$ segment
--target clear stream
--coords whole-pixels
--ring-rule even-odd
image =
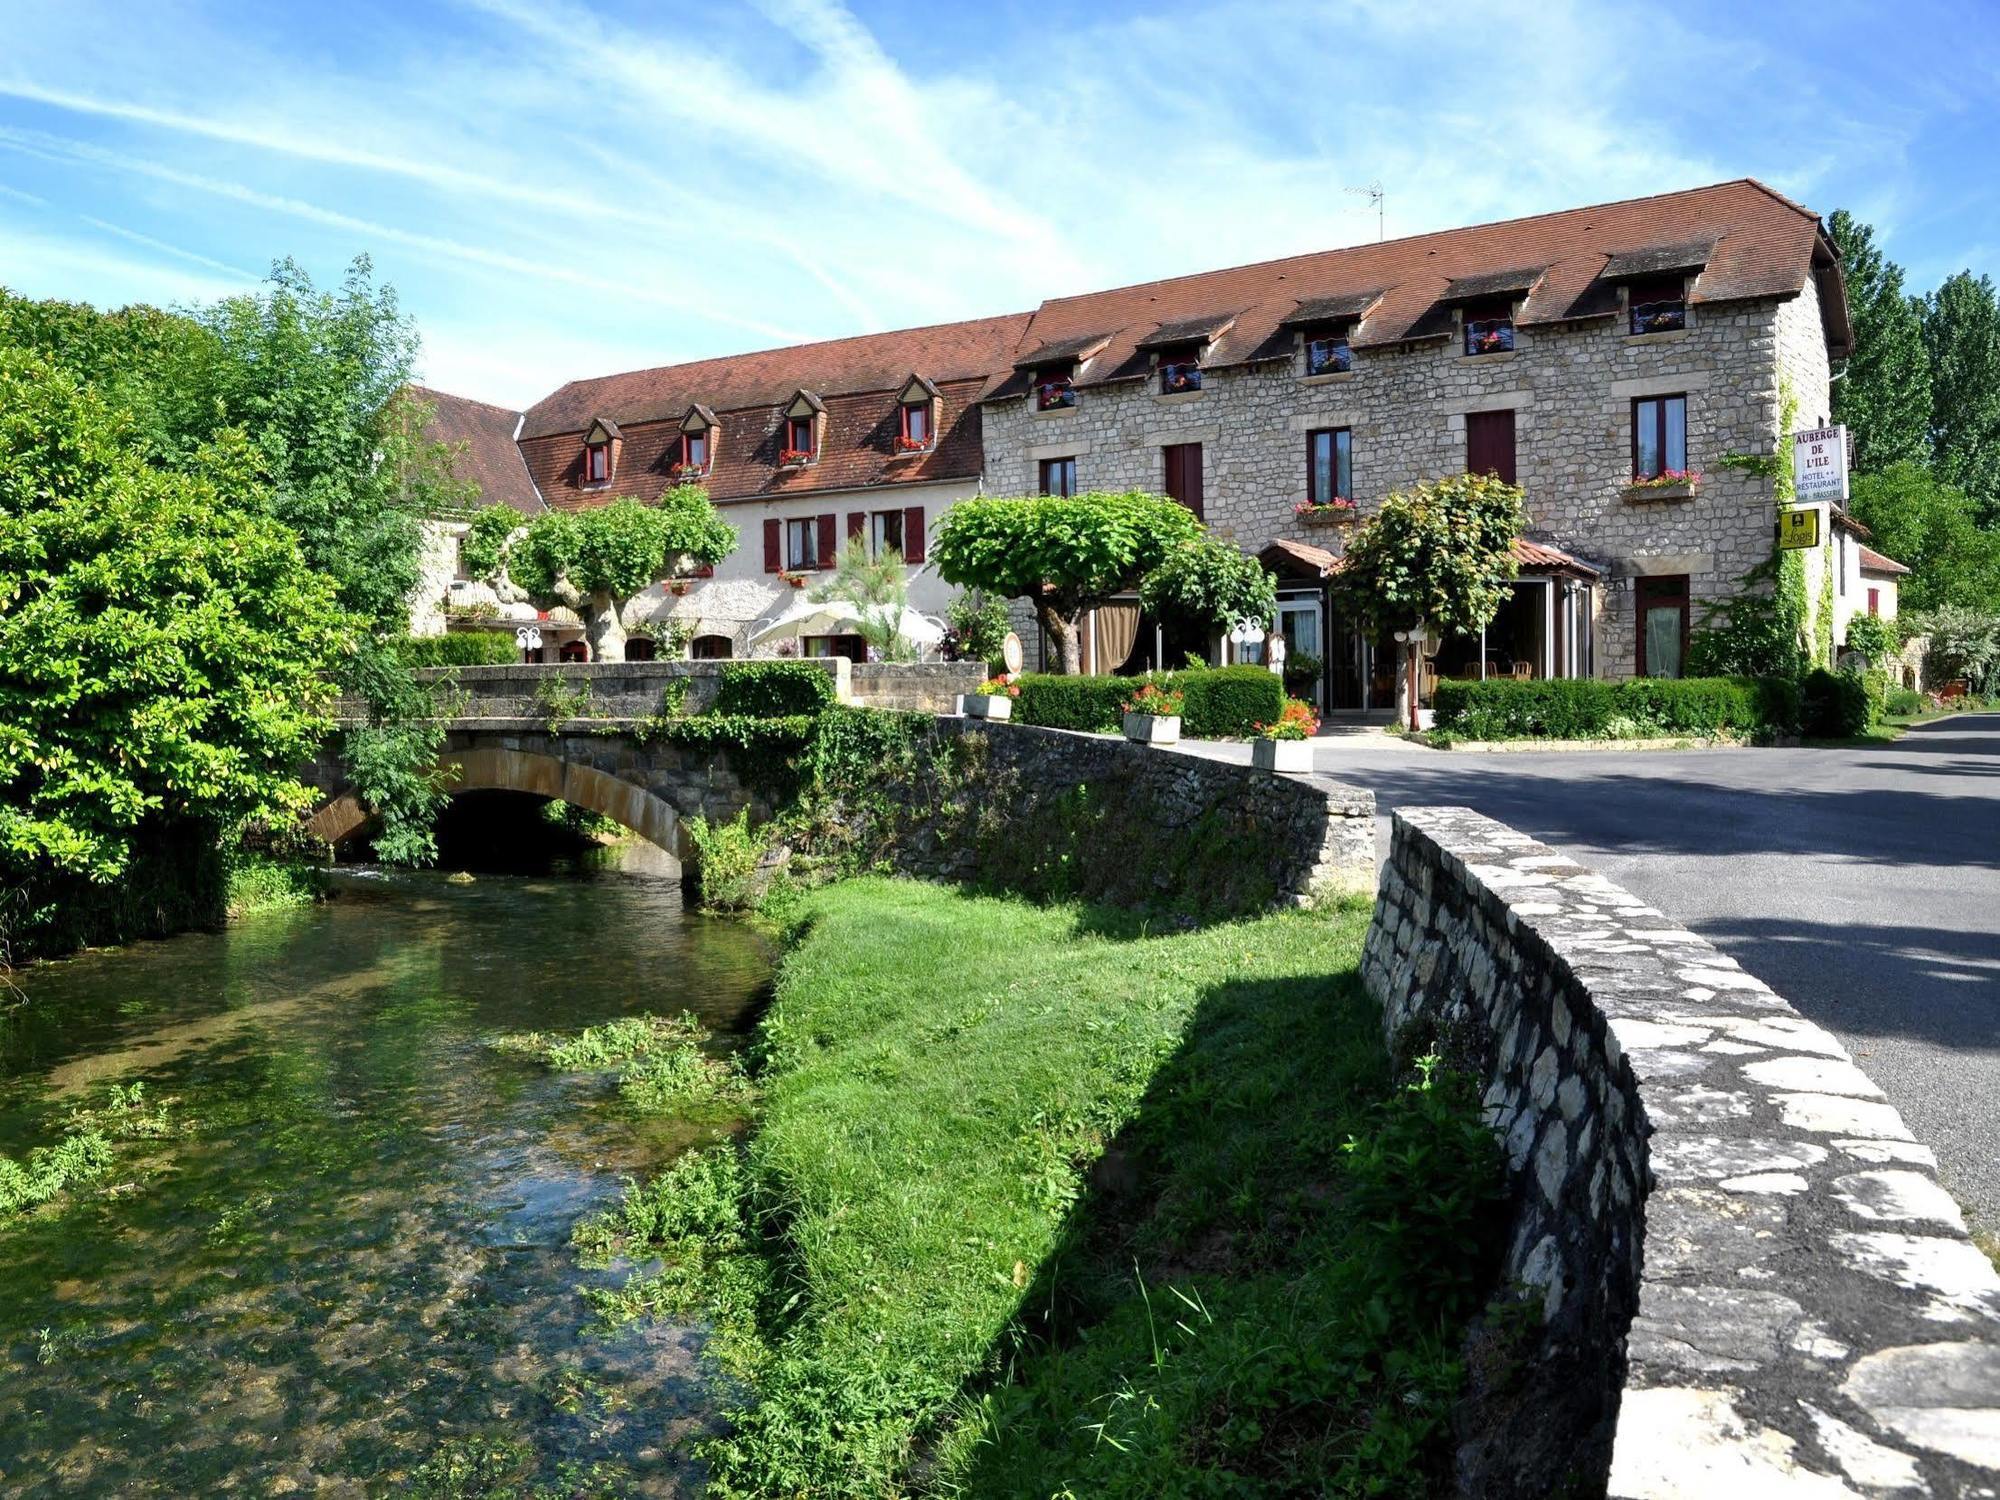
[[[629,1013],[694,1011],[723,1040],[742,1036],[774,958],[757,933],[683,911],[676,884],[621,875],[552,879],[354,873],[330,906],[255,919],[233,929],[91,954],[28,972],[0,1000],[0,1153],[16,1157],[57,1135],[66,1112],[117,1082],[144,1081],[149,1099],[170,1095],[183,1131],[165,1140],[121,1142],[113,1174],[76,1192],[66,1207],[0,1222],[0,1492],[10,1496],[438,1493],[452,1454],[501,1440],[533,1449],[529,1478],[545,1483],[594,1464],[621,1477],[615,1493],[679,1494],[688,1473],[673,1443],[707,1421],[694,1330],[643,1324],[608,1335],[593,1329],[568,1235],[572,1224],[689,1144],[687,1127],[625,1114],[607,1078],[555,1074],[484,1045],[498,1031],[573,1029]]]

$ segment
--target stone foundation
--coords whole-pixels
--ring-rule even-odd
[[[1488,1119],[1506,1154],[1514,1215],[1504,1274],[1535,1310],[1530,1348],[1519,1362],[1473,1357],[1458,1455],[1458,1493],[1489,1498],[1608,1493],[1618,1499],[1990,1495],[2000,1491],[2000,1280],[1934,1176],[1935,1161],[1836,1040],[1698,936],[1571,859],[1464,808],[1402,809],[1363,963],[1392,1045],[1403,1056],[1435,1048],[1482,1078]]]

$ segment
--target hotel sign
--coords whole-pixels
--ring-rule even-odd
[[[1836,426],[1800,431],[1793,434],[1793,467],[1797,500],[1801,502],[1824,501],[1844,502],[1849,498],[1846,431],[1845,426]]]
[[[1820,545],[1822,530],[1821,526],[1822,508],[1809,506],[1779,511],[1778,517],[1778,546],[1780,550],[1814,549]]]

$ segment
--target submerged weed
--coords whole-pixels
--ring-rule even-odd
[[[648,1114],[683,1114],[717,1105],[736,1107],[746,1103],[752,1089],[738,1062],[710,1056],[703,1048],[710,1034],[691,1013],[673,1017],[650,1015],[622,1018],[567,1036],[537,1032],[515,1033],[492,1039],[495,1049],[534,1058],[559,1071],[584,1071],[620,1068],[620,1093],[635,1110]]]

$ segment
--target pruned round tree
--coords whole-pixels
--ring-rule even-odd
[[[1203,536],[1202,523],[1180,504],[1163,496],[1136,492],[1089,492],[1071,497],[979,498],[957,501],[940,524],[928,550],[941,577],[952,584],[1030,600],[1045,631],[1056,644],[1063,673],[1080,672],[1079,623],[1084,612],[1135,586],[1180,547]]]
[[[622,612],[633,598],[655,582],[700,565],[718,563],[736,547],[736,532],[716,511],[701,486],[685,485],[668,490],[654,506],[627,498],[590,511],[548,511],[521,529],[517,514],[504,507],[491,507],[475,518],[463,551],[470,571],[496,582],[503,575],[542,608],[570,607],[582,616],[594,660],[622,661],[626,636]]]
[[[1140,596],[1145,609],[1153,614],[1224,630],[1246,620],[1269,626],[1276,615],[1276,580],[1261,564],[1231,544],[1206,534],[1175,548],[1141,583]]]
[[[1390,494],[1379,511],[1349,539],[1333,584],[1347,611],[1378,631],[1407,629],[1421,621],[1432,636],[1473,635],[1489,624],[1507,598],[1518,569],[1512,547],[1525,522],[1521,489],[1491,476],[1462,474],[1422,483],[1409,491]]]

